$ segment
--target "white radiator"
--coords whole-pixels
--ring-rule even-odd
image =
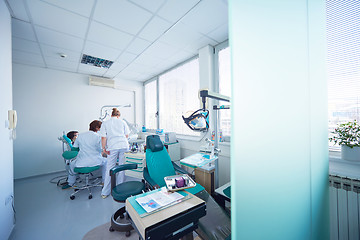
[[[329,179],[330,209],[330,240],[360,240],[360,228],[359,224],[360,214],[360,210],[359,206],[360,202],[360,181],[355,179],[344,178],[342,177],[329,175]]]

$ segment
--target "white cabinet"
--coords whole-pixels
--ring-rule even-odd
[[[178,142],[174,142],[176,143],[166,143],[164,144],[167,149],[168,152],[170,157],[173,162],[181,160],[180,159],[180,143]]]
[[[143,168],[144,168],[146,163],[145,160],[145,153],[143,152],[137,153],[133,153],[129,152],[124,154],[124,160],[125,164],[134,164],[132,163],[138,164],[138,168],[133,170],[126,170],[124,175],[136,178],[143,179]]]

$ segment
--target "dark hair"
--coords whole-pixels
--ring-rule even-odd
[[[98,120],[96,120],[92,121],[89,125],[89,130],[96,132],[96,128],[100,128],[102,123],[102,122]]]
[[[66,136],[72,141],[73,141],[74,136],[79,132],[77,131],[72,131],[68,132]]]
[[[120,116],[121,115],[119,110],[117,108],[113,108],[112,111],[112,115],[110,116]]]

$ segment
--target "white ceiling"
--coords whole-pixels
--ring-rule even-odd
[[[200,48],[209,44],[214,46],[228,39],[228,5],[227,0],[5,0],[10,10],[12,17],[13,53],[13,62],[48,68],[118,79],[145,81],[175,65],[197,54]],[[82,53],[88,55],[114,61],[113,65],[107,69],[81,64]],[[59,54],[66,54],[67,58],[61,58]]]

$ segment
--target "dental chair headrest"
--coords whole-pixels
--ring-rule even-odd
[[[153,152],[155,152],[163,150],[163,144],[158,135],[149,135],[151,136],[147,136],[146,141],[146,147],[152,151]]]

